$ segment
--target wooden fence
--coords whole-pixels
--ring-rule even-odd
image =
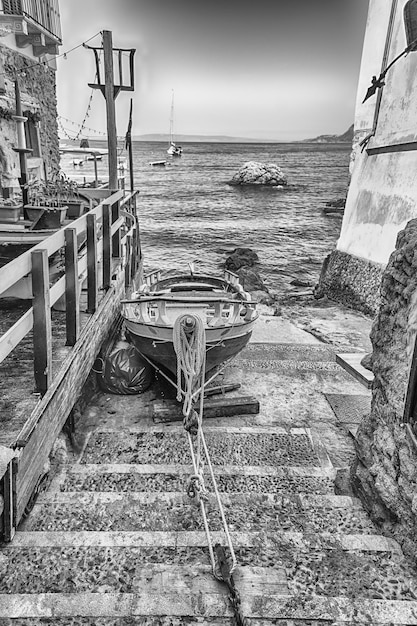
[[[11,448],[0,450],[0,478],[2,482],[3,504],[3,537],[6,541],[10,539],[41,476],[53,445],[80,394],[102,344],[109,332],[120,308],[120,301],[137,273],[140,263],[140,245],[138,221],[136,215],[136,191],[124,197],[123,191],[117,191],[87,213],[15,259],[0,270],[0,292],[5,292],[27,276],[31,275],[33,295],[32,306],[0,339],[0,363],[4,360],[27,334],[33,330],[33,359],[35,388],[41,397]],[[53,372],[51,307],[65,298],[66,354],[57,372]],[[64,250],[65,274],[50,287],[49,265],[51,257],[60,250]],[[88,319],[81,325],[81,291],[84,284],[84,309],[88,314]]]

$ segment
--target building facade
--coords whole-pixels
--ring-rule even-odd
[[[376,313],[380,302],[379,289],[382,274],[395,247],[397,235],[409,221],[417,216],[417,51],[412,51],[402,56],[387,70],[392,61],[404,51],[408,44],[404,10],[411,7],[409,0],[370,0],[357,95],[355,118],[355,131],[351,165],[351,177],[340,236],[335,251],[325,260],[320,281],[320,291],[335,299],[369,313]],[[375,93],[364,100],[374,76],[377,80],[386,71],[381,87],[375,88]]]
[[[24,118],[24,142],[28,151],[26,156],[28,178],[48,176],[59,169],[59,143],[57,123],[56,84],[56,67],[55,58],[59,51],[59,46],[62,42],[58,0],[0,0],[0,185],[3,190],[18,189],[21,172],[19,154],[15,149],[18,145],[18,123],[16,119],[16,80],[20,94],[21,113]]]

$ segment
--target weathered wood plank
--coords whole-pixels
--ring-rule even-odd
[[[7,357],[24,337],[29,333],[33,326],[33,309],[31,308],[23,314],[21,318],[2,336],[0,338],[0,363]]]
[[[66,314],[66,346],[74,346],[78,338],[80,330],[79,288],[78,281],[78,247],[76,230],[71,228],[65,231],[65,274],[66,278],[65,299],[66,304],[65,308]]]
[[[209,418],[251,414],[258,414],[260,409],[259,401],[253,396],[242,396],[234,398],[221,398],[209,399],[204,402],[204,409],[203,414],[204,418]],[[153,405],[153,421],[157,423],[179,421],[183,419],[182,407],[175,401],[170,402],[166,401],[156,401]]]
[[[32,273],[33,303],[33,315],[34,323],[33,327],[34,367],[35,385],[36,391],[44,395],[49,387],[49,383],[52,378],[52,342],[49,285],[48,254],[46,249],[41,250],[36,250],[32,252]]]
[[[87,215],[87,311],[92,314],[96,311],[98,303],[97,264],[97,228],[96,217],[93,215]]]
[[[103,242],[103,265],[102,269],[103,273],[103,288],[107,290],[111,285],[111,264],[112,250],[111,227],[111,205],[107,202],[102,203],[102,222],[103,234],[102,238]]]

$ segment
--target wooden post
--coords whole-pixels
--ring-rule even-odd
[[[18,462],[17,458],[12,458],[8,464],[7,469],[2,479],[3,487],[3,494],[4,506],[2,518],[3,518],[3,539],[6,543],[12,541],[15,533],[17,523],[16,514],[16,478],[18,466]]]
[[[48,253],[46,249],[42,249],[31,252],[32,264],[33,315],[34,316],[33,331],[34,361],[35,391],[44,395],[48,389],[49,383],[52,379],[52,338],[49,283]]]
[[[127,234],[126,241],[126,247],[125,270],[125,287],[127,288],[130,284],[131,279],[132,263],[132,236]]]
[[[98,303],[97,267],[97,224],[95,215],[88,214],[87,217],[87,313],[93,313],[96,311]]]
[[[113,66],[113,54],[112,35],[111,31],[103,30],[103,37],[104,64],[105,78],[105,90],[107,125],[108,149],[109,177],[109,188],[114,191],[118,189],[117,160],[117,133],[116,128],[115,105],[114,73]]]
[[[65,263],[66,287],[65,291],[66,305],[66,346],[74,346],[78,339],[80,330],[80,317],[78,275],[78,256],[77,233],[76,228],[69,228],[65,230]]]
[[[121,254],[121,233],[119,228],[112,237],[112,257],[120,258]],[[116,222],[119,218],[120,212],[120,202],[119,200],[113,204],[111,208],[111,220],[112,224]]]
[[[111,227],[111,205],[103,201],[102,208],[102,217],[103,239],[103,289],[108,290],[111,285],[111,268],[112,250]]]

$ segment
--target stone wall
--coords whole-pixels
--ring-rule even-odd
[[[403,425],[404,404],[407,390],[410,365],[417,331],[417,220],[411,220],[398,236],[395,250],[391,256],[381,282],[381,308],[372,328],[371,337],[373,346],[372,367],[375,375],[371,412],[361,423],[356,439],[357,459],[351,470],[352,485],[375,521],[401,544],[405,552],[415,557],[417,553],[417,451],[407,430]]]
[[[319,298],[324,296],[369,315],[375,315],[378,311],[380,299],[380,283],[383,270],[382,266],[350,255],[341,251],[335,250],[326,257],[323,264],[319,281],[315,288],[315,297]]]
[[[55,71],[48,67],[22,55],[0,44],[0,60],[5,81],[4,87],[5,93],[0,96],[0,156],[2,173],[6,169],[10,170],[12,178],[20,174],[19,159],[13,148],[17,143],[16,122],[9,118],[15,111],[14,75],[18,72],[23,112],[29,110],[39,121],[40,139],[42,156],[46,166],[48,176],[59,169],[59,142],[57,120],[57,111]]]

